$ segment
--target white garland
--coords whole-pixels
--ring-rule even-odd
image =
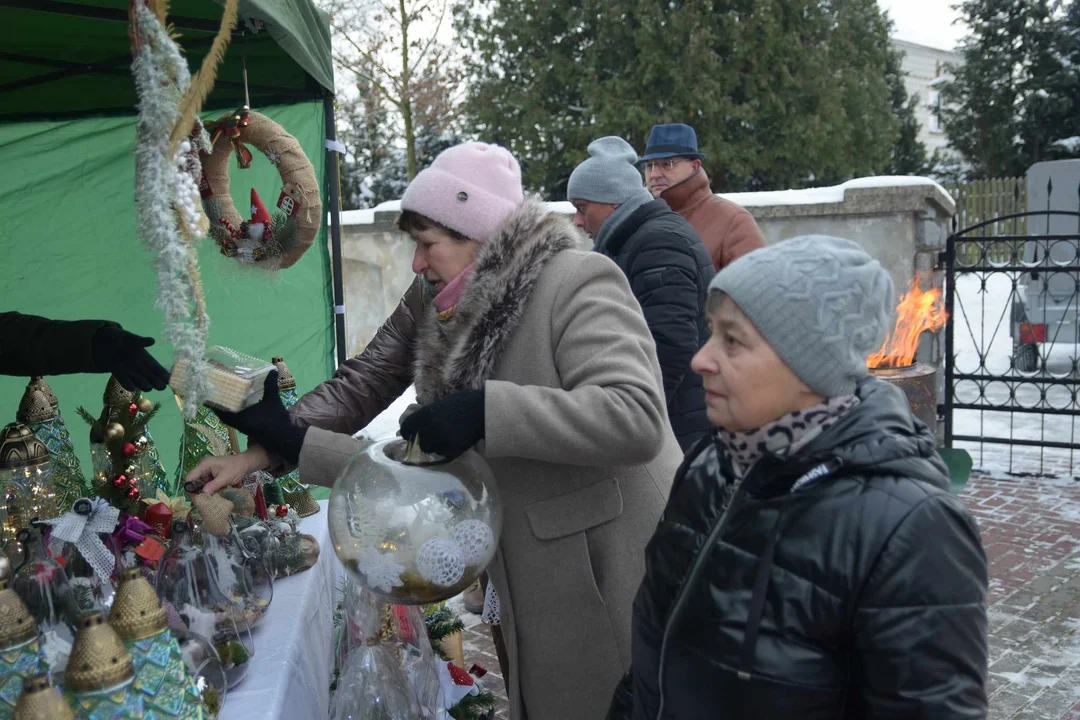
[[[170,134],[180,118],[179,102],[192,81],[186,61],[164,27],[144,2],[138,2],[135,9],[136,28],[141,42],[132,68],[139,99],[136,154],[136,202],[139,236],[153,254],[159,283],[158,306],[165,315],[165,336],[175,349],[175,361],[185,357],[189,363],[184,414],[188,420],[193,419],[208,391],[206,353],[208,318],[196,308],[196,281],[190,270],[197,262],[197,252],[183,238],[177,220],[181,220],[194,238],[200,237],[201,214],[198,189],[191,174],[193,164],[198,169],[197,150],[185,141],[174,157],[170,157]]]

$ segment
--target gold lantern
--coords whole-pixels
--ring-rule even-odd
[[[0,580],[0,717],[11,718],[23,686],[24,679],[48,671],[49,667],[42,650],[38,635],[38,628],[25,605],[14,591],[8,587],[8,580]]]
[[[75,716],[71,708],[64,700],[56,688],[52,686],[47,673],[43,673],[24,679],[23,692],[15,707],[13,720],[75,720]]]
[[[120,637],[131,655],[135,674],[133,689],[142,695],[148,714],[160,720],[204,720],[202,697],[195,681],[185,665],[180,646],[169,631],[165,612],[155,591],[137,568],[122,570],[120,577],[120,585],[110,612],[109,621]]]
[[[83,616],[79,621],[79,629],[73,644],[64,679],[64,694],[80,718],[94,716],[133,719],[141,719],[144,714],[143,696],[132,688],[134,675],[132,658],[116,631],[107,623],[103,613],[99,612]]]
[[[12,423],[0,430],[0,490],[4,494],[0,498],[0,543],[12,542],[18,530],[27,527],[33,518],[48,519],[58,516],[55,495],[51,479],[52,469],[51,457],[46,447],[26,426],[19,423]]]

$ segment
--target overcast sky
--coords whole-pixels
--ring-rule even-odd
[[[964,28],[960,23],[952,24],[960,15],[951,7],[957,0],[878,0],[881,7],[888,12],[895,24],[894,36],[900,39],[941,49],[953,49],[965,33]]]

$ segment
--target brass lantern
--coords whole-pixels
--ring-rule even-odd
[[[12,423],[0,430],[0,490],[3,494],[0,498],[0,544],[13,541],[18,530],[27,527],[34,518],[45,519],[56,517],[58,513],[53,485],[51,480],[52,470],[51,457],[45,445],[37,439],[28,428],[20,423]]]

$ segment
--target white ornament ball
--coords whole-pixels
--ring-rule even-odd
[[[495,539],[490,527],[482,521],[473,519],[460,522],[452,528],[451,533],[454,540],[462,550],[465,564],[471,566],[482,564],[489,560],[494,551]]]
[[[184,153],[190,152],[191,146],[189,141],[186,140],[181,142],[180,146],[180,150]]]
[[[425,542],[421,547],[417,555],[417,569],[423,579],[436,585],[447,587],[455,584],[461,580],[464,575],[465,567],[465,562],[462,550],[455,542],[441,538],[432,538]]]

